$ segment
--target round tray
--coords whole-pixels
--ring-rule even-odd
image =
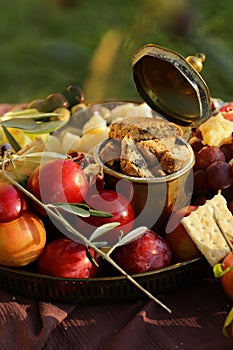
[[[74,303],[82,303],[80,304],[93,303],[119,302],[136,300],[145,298],[145,294],[124,276],[92,278],[84,279],[60,278],[42,275],[23,270],[4,267],[0,267],[0,284],[1,288],[19,295],[36,299],[53,302]],[[140,274],[131,275],[137,282],[150,292],[155,295],[171,291],[180,287],[192,284],[202,279],[206,271],[206,263],[203,259],[200,258],[189,261],[176,264],[162,269]]]

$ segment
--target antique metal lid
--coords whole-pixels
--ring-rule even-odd
[[[169,120],[183,126],[197,126],[210,117],[211,113],[211,104],[209,91],[207,86],[203,79],[199,73],[202,68],[202,63],[205,58],[205,54],[199,54],[185,58],[173,51],[153,44],[147,44],[139,49],[132,58],[132,63],[133,75],[137,90],[144,101],[154,110]]]

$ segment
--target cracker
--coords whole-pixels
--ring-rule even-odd
[[[213,266],[217,263],[224,259],[227,254],[231,251],[229,246],[223,234],[223,233],[228,232],[232,222],[232,214],[227,212],[228,210],[224,198],[220,194],[215,196],[212,200],[207,201],[204,205],[198,207],[195,211],[191,212],[189,216],[184,217],[181,222],[193,241],[201,252],[205,257],[211,266]],[[222,220],[222,208],[223,211],[230,220]]]
[[[218,194],[208,201],[214,208],[214,216],[217,223],[220,228],[220,229],[226,237],[227,240],[229,240],[233,241],[233,216],[231,212],[228,208],[226,199],[220,194]]]

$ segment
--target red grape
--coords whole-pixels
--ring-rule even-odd
[[[209,189],[209,187],[206,182],[206,172],[203,170],[200,169],[194,172],[194,178],[193,195],[196,196],[204,196],[208,193]]]
[[[207,168],[206,173],[206,179],[207,183],[212,189],[217,190],[224,189],[230,186],[232,182],[232,170],[231,166],[227,163],[223,161],[215,161]]]
[[[191,146],[194,152],[196,152],[201,151],[199,150],[205,146],[203,144],[201,138],[199,138],[195,136],[193,136],[189,141],[189,143]]]
[[[225,161],[228,162],[233,158],[233,144],[224,144],[220,146],[220,150],[224,153],[225,157]]]
[[[199,168],[205,170],[209,167],[209,165],[216,161],[225,161],[225,156],[223,152],[217,147],[213,146],[205,146],[197,153],[196,154],[196,163]]]

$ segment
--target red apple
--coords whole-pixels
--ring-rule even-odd
[[[14,220],[20,216],[27,208],[27,203],[24,194],[11,184],[6,182],[0,181],[0,222],[8,222]]]
[[[188,216],[191,212],[197,209],[197,206],[191,206],[191,205],[181,209],[176,212],[169,223],[169,227],[171,227],[171,231],[166,234],[166,239],[170,245],[174,262],[179,262],[186,261],[203,256],[191,238],[182,224],[181,221],[184,216]]]
[[[45,248],[38,260],[38,272],[42,274],[50,275],[59,277],[78,278],[83,278],[94,277],[96,274],[98,269],[89,259],[86,254],[86,246],[83,244],[74,241],[66,237],[61,237],[49,243]],[[89,248],[89,252],[93,258],[97,257],[95,251],[91,248]]]
[[[45,228],[42,222],[36,214],[27,210],[25,213],[20,216],[16,219],[9,222],[0,223],[0,265],[7,266],[23,266],[28,264],[36,260],[41,253],[44,248],[46,241],[46,233]]]
[[[153,270],[162,268],[166,266],[170,265],[172,256],[171,251],[169,245],[166,240],[161,237],[151,230],[147,229],[140,237],[129,243],[119,247],[114,250],[112,254],[112,257],[115,262],[128,273],[134,274],[137,273],[141,273]]]
[[[83,201],[88,191],[88,181],[81,167],[73,161],[66,159],[55,159],[39,165],[31,174],[28,181],[28,190],[45,204],[61,202],[72,203],[79,203]],[[45,211],[38,206],[34,206],[41,214],[45,214]]]
[[[118,241],[123,232],[124,235],[128,233],[133,229],[135,216],[134,210],[128,200],[123,195],[112,190],[101,190],[103,191],[93,193],[90,191],[86,197],[85,201],[91,208],[96,210],[110,213],[113,216],[109,217],[104,217],[92,216],[85,218],[78,218],[77,229],[85,235],[89,237],[92,232],[98,227],[108,223],[116,222],[120,225],[113,229],[101,237],[101,240],[106,241],[111,246]]]

